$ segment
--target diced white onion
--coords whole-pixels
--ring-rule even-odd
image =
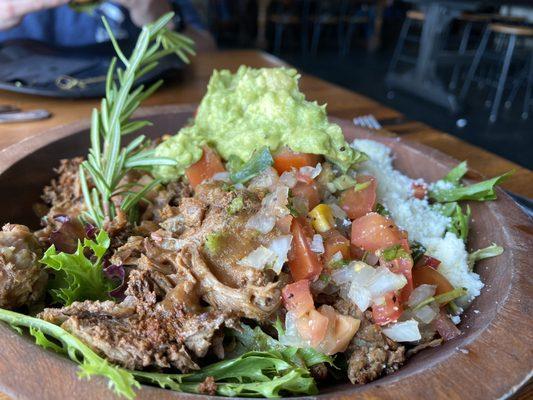
[[[438,310],[435,310],[434,308],[429,305],[426,305],[414,311],[413,310],[413,315],[416,319],[425,324],[429,324],[431,322],[436,318],[438,314]]]
[[[370,291],[365,287],[354,284],[351,284],[347,296],[361,311],[365,311],[372,303],[372,299]]]
[[[331,257],[330,262],[334,262],[341,261],[343,258],[342,253],[339,251],[338,251]]]
[[[254,250],[245,257],[237,262],[240,265],[257,269],[262,270],[269,265],[273,265],[277,258],[276,253],[269,249],[263,246],[261,246]]]
[[[250,182],[248,186],[249,189],[269,189],[274,187],[278,182],[279,178],[277,173],[275,169],[271,168],[268,168],[260,174],[253,178]]]
[[[346,218],[342,220],[342,223],[343,227],[348,228],[351,226],[352,222],[347,218]]]
[[[292,235],[282,235],[272,240],[268,248],[276,254],[276,259],[273,265],[272,264],[272,269],[278,274],[280,273],[284,263],[288,260],[288,253],[291,247]]]
[[[355,303],[364,312],[371,304],[383,301],[383,296],[389,292],[401,289],[407,282],[406,278],[402,275],[393,273],[385,267],[374,268],[363,262],[358,261],[351,263],[346,267],[332,273],[332,279],[337,285],[342,285],[340,295],[344,298]]]
[[[329,206],[335,218],[341,219],[342,220],[347,219],[347,215],[346,213],[338,204],[334,203],[328,203]]]
[[[322,171],[322,167],[320,163],[318,163],[315,167],[307,166],[301,167],[298,172],[302,175],[303,175],[312,179],[316,178],[321,172]]]
[[[258,212],[258,213],[249,218],[245,226],[249,229],[254,229],[264,234],[270,233],[274,227],[276,222],[276,218],[272,215],[267,214],[261,211]]]
[[[289,311],[286,315],[285,320],[285,333],[278,338],[282,345],[304,348],[302,347],[307,347],[307,343],[305,343],[298,333],[297,328],[297,317],[293,313]]]
[[[399,274],[392,273],[388,268],[381,266],[375,269],[375,274],[372,278],[370,284],[367,286],[373,298],[379,297],[383,296],[389,292],[398,290],[402,288],[407,284],[407,280],[403,275]]]
[[[276,185],[273,191],[266,196],[262,201],[262,208],[266,213],[274,215],[278,217],[282,217],[289,214],[289,210],[287,207],[288,202],[289,188],[283,185]]]
[[[397,342],[413,342],[421,339],[421,335],[419,329],[417,320],[411,319],[406,321],[393,324],[386,328],[383,328],[382,332],[388,337],[393,340]]]
[[[353,261],[347,266],[343,268],[335,270],[332,274],[332,280],[336,283],[340,285],[347,283],[350,283],[355,280],[361,279],[355,277],[362,272],[365,267],[370,268],[370,272],[364,271],[373,277],[373,268],[368,266],[364,263],[360,261]],[[360,281],[359,284],[364,285],[367,283]],[[338,254],[342,256],[340,251],[333,256],[334,257]]]
[[[416,306],[428,298],[434,296],[436,290],[436,286],[434,285],[422,284],[414,289],[410,295],[407,304],[411,308]]]
[[[283,172],[281,176],[280,175],[279,183],[284,185],[290,188],[292,188],[296,185],[297,181],[296,174],[292,171],[287,171]]]
[[[226,171],[222,172],[219,172],[213,175],[211,179],[214,181],[230,182],[230,173]]]
[[[323,254],[325,250],[324,248],[323,239],[321,235],[319,234],[315,234],[311,243],[310,247],[312,251],[319,254]]]

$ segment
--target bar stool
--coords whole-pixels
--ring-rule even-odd
[[[484,33],[469,70],[460,94],[460,99],[465,99],[469,91],[471,85],[475,77],[476,72],[482,60],[486,55],[487,46],[491,35],[501,36],[506,42],[504,57],[499,77],[497,82],[489,82],[490,86],[495,87],[496,91],[492,100],[489,121],[494,122],[497,120],[499,109],[504,92],[510,67],[514,56],[516,56],[515,48],[517,44],[517,40],[533,37],[533,27],[510,25],[498,23],[490,23]],[[526,69],[527,71],[526,86],[522,118],[527,118],[531,101],[531,88],[533,81],[533,51],[526,49]]]
[[[462,28],[461,38],[457,52],[460,56],[464,56],[468,52],[469,44],[471,43],[472,31],[475,28],[483,30],[486,24],[491,21],[491,16],[488,14],[476,14],[464,13],[456,19],[465,25]],[[451,78],[449,84],[449,88],[453,90],[457,89],[457,85],[463,64],[459,63],[456,63],[453,68]]]
[[[300,1],[278,1],[274,6],[273,14],[268,17],[268,21],[274,25],[274,53],[279,54],[281,51],[283,36],[286,28],[291,27],[295,28],[301,26],[302,28],[307,26],[306,16],[302,9],[305,10],[308,5],[308,0],[304,0]],[[307,31],[302,29],[300,41],[301,39],[302,52],[306,51],[305,50],[307,39]]]
[[[310,17],[313,27],[311,45],[311,52],[314,56],[317,54],[321,33],[325,27],[337,27],[337,38],[339,49],[342,47],[342,27],[340,23],[340,15],[342,4],[341,0],[323,0],[318,2],[314,15]]]
[[[411,10],[406,13],[406,18],[403,24],[397,44],[388,70],[388,74],[394,73],[400,61],[410,64],[416,64],[416,57],[410,57],[403,54],[404,50],[405,42],[409,41],[417,44],[421,41],[419,35],[409,35],[409,32],[412,26],[416,26],[421,29],[425,19],[425,15],[423,12],[415,10]]]

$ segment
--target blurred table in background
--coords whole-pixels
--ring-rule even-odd
[[[515,174],[503,184],[505,188],[526,197],[533,197],[533,173],[507,160],[419,122],[406,120],[400,113],[384,106],[364,96],[311,76],[303,74],[300,86],[307,99],[316,100],[320,103],[326,103],[329,115],[347,119],[362,115],[373,114],[387,130],[394,132],[403,138],[426,144],[452,156],[459,160],[467,160],[472,168],[487,176],[494,176],[515,168]],[[197,55],[182,81],[168,82],[144,104],[155,105],[187,103],[198,103],[204,95],[207,83],[214,69],[226,68],[235,71],[242,63],[254,67],[266,67],[285,66],[286,64],[277,58],[259,51],[221,51]],[[0,149],[38,135],[47,129],[70,123],[82,119],[88,119],[92,108],[98,106],[99,100],[68,100],[29,96],[0,91],[0,104],[10,104],[26,110],[34,108],[44,108],[53,113],[53,117],[43,121],[0,125]],[[517,400],[531,398],[532,392],[530,385],[513,398]],[[10,399],[0,393],[0,400]]]

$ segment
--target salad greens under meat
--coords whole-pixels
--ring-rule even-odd
[[[502,254],[503,249],[496,245],[467,253],[471,209],[460,202],[496,200],[495,188],[507,175],[467,186],[462,180],[468,168],[463,162],[434,184],[412,179],[393,168],[391,149],[370,139],[346,143],[340,127],[328,121],[325,107],[306,100],[298,89],[298,73],[287,68],[261,69],[242,67],[235,73],[215,71],[194,119],[176,135],[151,142],[144,135],[131,136],[150,122],[130,119],[140,103],[161,85],[135,88],[134,81],[153,68],[161,57],[174,53],[186,60],[193,53],[191,40],[165,29],[171,14],[144,28],[133,52],[128,59],[113,40],[121,65],[113,60],[108,76],[106,96],[92,116],[91,145],[87,156],[60,161],[57,178],[45,187],[40,205],[42,229],[34,232],[22,225],[6,224],[0,233],[0,319],[20,332],[26,327],[39,346],[63,354],[79,364],[79,378],[106,377],[113,392],[132,399],[141,383],[184,392],[251,397],[270,397],[317,394],[321,385],[337,381],[364,384],[397,370],[416,352],[460,336],[460,314],[480,293],[483,283],[474,271],[477,260]]]

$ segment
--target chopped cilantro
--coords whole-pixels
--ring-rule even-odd
[[[229,205],[227,210],[230,215],[233,215],[243,209],[244,205],[244,201],[242,196],[237,196],[239,197],[234,198]]]
[[[403,249],[401,245],[395,245],[390,247],[383,250],[382,249],[381,255],[384,259],[386,261],[391,261],[400,258],[407,258],[411,256]]]
[[[222,245],[222,239],[225,233],[221,232],[212,232],[206,236],[205,243],[204,242],[205,247],[209,253],[214,254],[218,253],[221,249]]]
[[[355,192],[363,190],[370,186],[372,182],[370,181],[365,181],[367,182],[357,183],[356,183],[353,189]]]
[[[383,216],[388,217],[392,216],[391,215],[389,211],[380,203],[377,203],[376,206],[376,212]]]
[[[426,249],[423,245],[416,241],[412,241],[410,244],[411,251],[411,255],[413,259],[414,264],[415,263],[419,260],[421,256],[425,254],[427,250]]]

